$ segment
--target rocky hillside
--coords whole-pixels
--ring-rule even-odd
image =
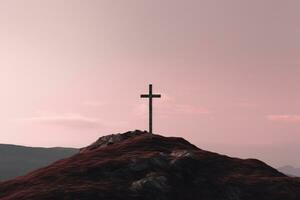
[[[300,200],[300,179],[288,177],[260,161],[253,159],[242,160],[202,150],[181,138],[165,137],[154,135],[139,131],[134,131],[121,134],[111,135],[103,137],[90,146],[82,149],[79,153],[71,157],[59,161],[51,165],[10,181],[0,183],[0,200],[76,200],[143,200],[193,200],[197,199],[208,200]]]

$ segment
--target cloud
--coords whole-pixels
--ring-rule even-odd
[[[268,115],[267,118],[268,120],[276,122],[292,123],[300,123],[300,115]]]
[[[103,126],[103,124],[99,119],[86,117],[79,114],[65,114],[61,115],[55,115],[43,116],[28,118],[22,120],[24,121],[43,124],[60,126],[70,128],[91,129],[98,128]]]
[[[205,107],[201,106],[183,103],[178,103],[174,101],[171,97],[167,96],[154,102],[154,108],[157,113],[162,116],[171,115],[175,115],[173,114],[180,115],[204,115],[211,114],[211,111]],[[142,101],[135,109],[135,113],[136,113],[143,116],[147,115],[148,111],[148,101]]]

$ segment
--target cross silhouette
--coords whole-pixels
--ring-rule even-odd
[[[159,94],[153,94],[152,91],[152,84],[149,84],[149,94],[143,94],[142,93],[141,98],[149,98],[149,133],[152,134],[152,119],[153,113],[152,115],[153,110],[152,105],[152,99],[155,98],[159,98],[162,96]]]

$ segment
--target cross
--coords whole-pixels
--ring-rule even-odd
[[[153,94],[152,91],[152,84],[149,84],[149,94],[143,94],[142,93],[141,98],[149,98],[149,133],[152,134],[152,110],[153,112],[152,107],[152,99],[155,98],[159,98],[162,96],[159,94]]]

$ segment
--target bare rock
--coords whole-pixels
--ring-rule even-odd
[[[134,130],[136,131],[131,131],[121,134],[122,133],[108,135],[100,137],[97,141],[88,146],[84,148],[80,149],[80,153],[83,153],[95,150],[96,149],[107,147],[107,146],[122,142],[125,140],[136,137],[137,136],[145,134],[150,134],[145,131],[144,131]]]
[[[167,178],[164,176],[153,172],[148,174],[147,173],[146,177],[139,180],[133,182],[130,188],[132,191],[136,192],[149,191],[147,190],[152,191],[167,192],[169,188],[167,181]]]

